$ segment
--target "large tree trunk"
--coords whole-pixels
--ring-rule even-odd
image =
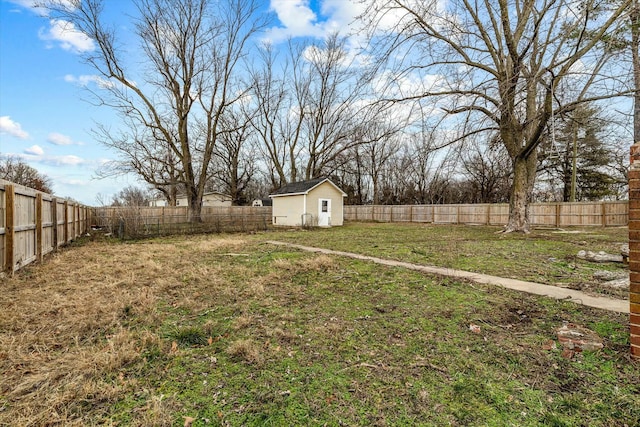
[[[193,223],[198,223],[202,222],[201,212],[202,208],[202,198],[203,197],[199,196],[197,188],[189,186],[187,188],[188,210],[188,222]]]
[[[518,156],[513,160],[514,177],[511,189],[510,198],[509,220],[503,231],[506,233],[513,232],[521,232],[530,233],[529,212],[528,207],[532,197],[533,187],[535,181],[537,161],[537,155],[535,151],[526,158]]]

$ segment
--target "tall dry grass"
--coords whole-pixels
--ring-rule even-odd
[[[215,285],[220,266],[197,262],[197,258],[219,250],[238,250],[245,243],[237,238],[213,239],[202,236],[169,243],[137,244],[114,244],[94,242],[64,250],[47,258],[44,264],[31,266],[12,277],[2,279],[0,298],[0,425],[79,425],[91,423],[84,415],[90,407],[92,416],[99,417],[108,412],[111,404],[136,388],[136,383],[122,374],[126,367],[141,360],[144,349],[154,347],[169,355],[171,345],[158,336],[156,327],[163,320],[158,317],[158,301],[198,309],[212,303],[199,297],[192,285]],[[134,425],[171,425],[171,398],[148,395],[148,409],[132,416]],[[141,328],[132,327],[126,322],[134,315]]]

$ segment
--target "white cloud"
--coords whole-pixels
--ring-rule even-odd
[[[86,185],[90,184],[90,181],[85,179],[76,179],[70,178],[72,179],[65,179],[64,177],[57,180],[56,179],[56,183],[68,185],[73,186],[77,186]]]
[[[41,29],[38,36],[43,40],[50,42],[57,42],[63,49],[77,53],[81,53],[91,51],[95,49],[95,44],[93,40],[84,33],[76,29],[74,23],[59,19],[51,19],[49,22],[51,27],[47,30]]]
[[[42,156],[37,159],[30,159],[47,165],[56,166],[81,166],[87,162],[83,159],[74,155],[64,155],[60,156]]]
[[[74,155],[66,155],[62,156],[54,156],[48,157],[44,162],[56,166],[77,166],[87,163],[84,159]]]
[[[71,74],[64,75],[65,82],[71,83],[83,87],[85,87],[92,83],[103,89],[110,88],[114,86],[113,82],[101,76],[97,75],[83,75],[75,76]]]
[[[328,17],[325,27],[330,31],[344,31],[344,29],[352,27],[356,24],[356,18],[364,12],[367,6],[363,2],[350,0],[324,0],[321,5],[321,12],[323,15]]]
[[[44,155],[44,151],[41,147],[37,145],[34,145],[24,150],[24,153],[33,155],[37,156],[41,156]]]
[[[47,141],[52,144],[60,146],[67,145],[84,145],[80,142],[73,141],[71,137],[59,133],[53,132],[48,135]]]
[[[30,162],[39,163],[45,165],[57,167],[80,166],[87,166],[91,164],[91,162],[74,155],[47,155],[41,147],[36,145],[24,150],[24,154],[11,154]]]
[[[317,19],[316,15],[309,6],[309,0],[271,0],[271,9],[275,11],[281,23],[287,28],[293,31],[306,31]]]
[[[266,38],[274,43],[278,43],[290,37],[323,37],[333,32],[339,32],[344,35],[350,33],[356,17],[363,11],[365,6],[356,0],[325,0],[321,1],[318,9],[320,16],[311,8],[309,0],[271,0],[270,7],[271,11],[275,12],[281,25],[268,30]]]
[[[12,120],[11,120],[10,116],[0,116],[0,133],[5,133],[24,140],[29,138],[29,134],[23,130],[20,124]]]

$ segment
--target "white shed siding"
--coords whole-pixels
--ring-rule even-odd
[[[302,215],[304,212],[304,203],[305,195],[291,195],[289,196],[273,197],[273,209],[272,207],[273,224],[280,226],[302,226]]]
[[[308,193],[307,198],[307,213],[312,214],[314,219],[314,223],[317,222],[318,213],[319,199],[331,199],[331,226],[343,226],[343,194],[328,182],[324,182]]]

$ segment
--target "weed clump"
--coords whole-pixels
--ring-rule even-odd
[[[186,327],[176,328],[168,334],[168,338],[176,342],[177,344],[185,346],[202,346],[208,344],[208,339],[209,335],[203,328],[196,326],[188,326]]]
[[[227,352],[232,358],[252,364],[260,365],[264,362],[264,358],[260,346],[250,339],[241,339],[234,342],[227,348]]]

